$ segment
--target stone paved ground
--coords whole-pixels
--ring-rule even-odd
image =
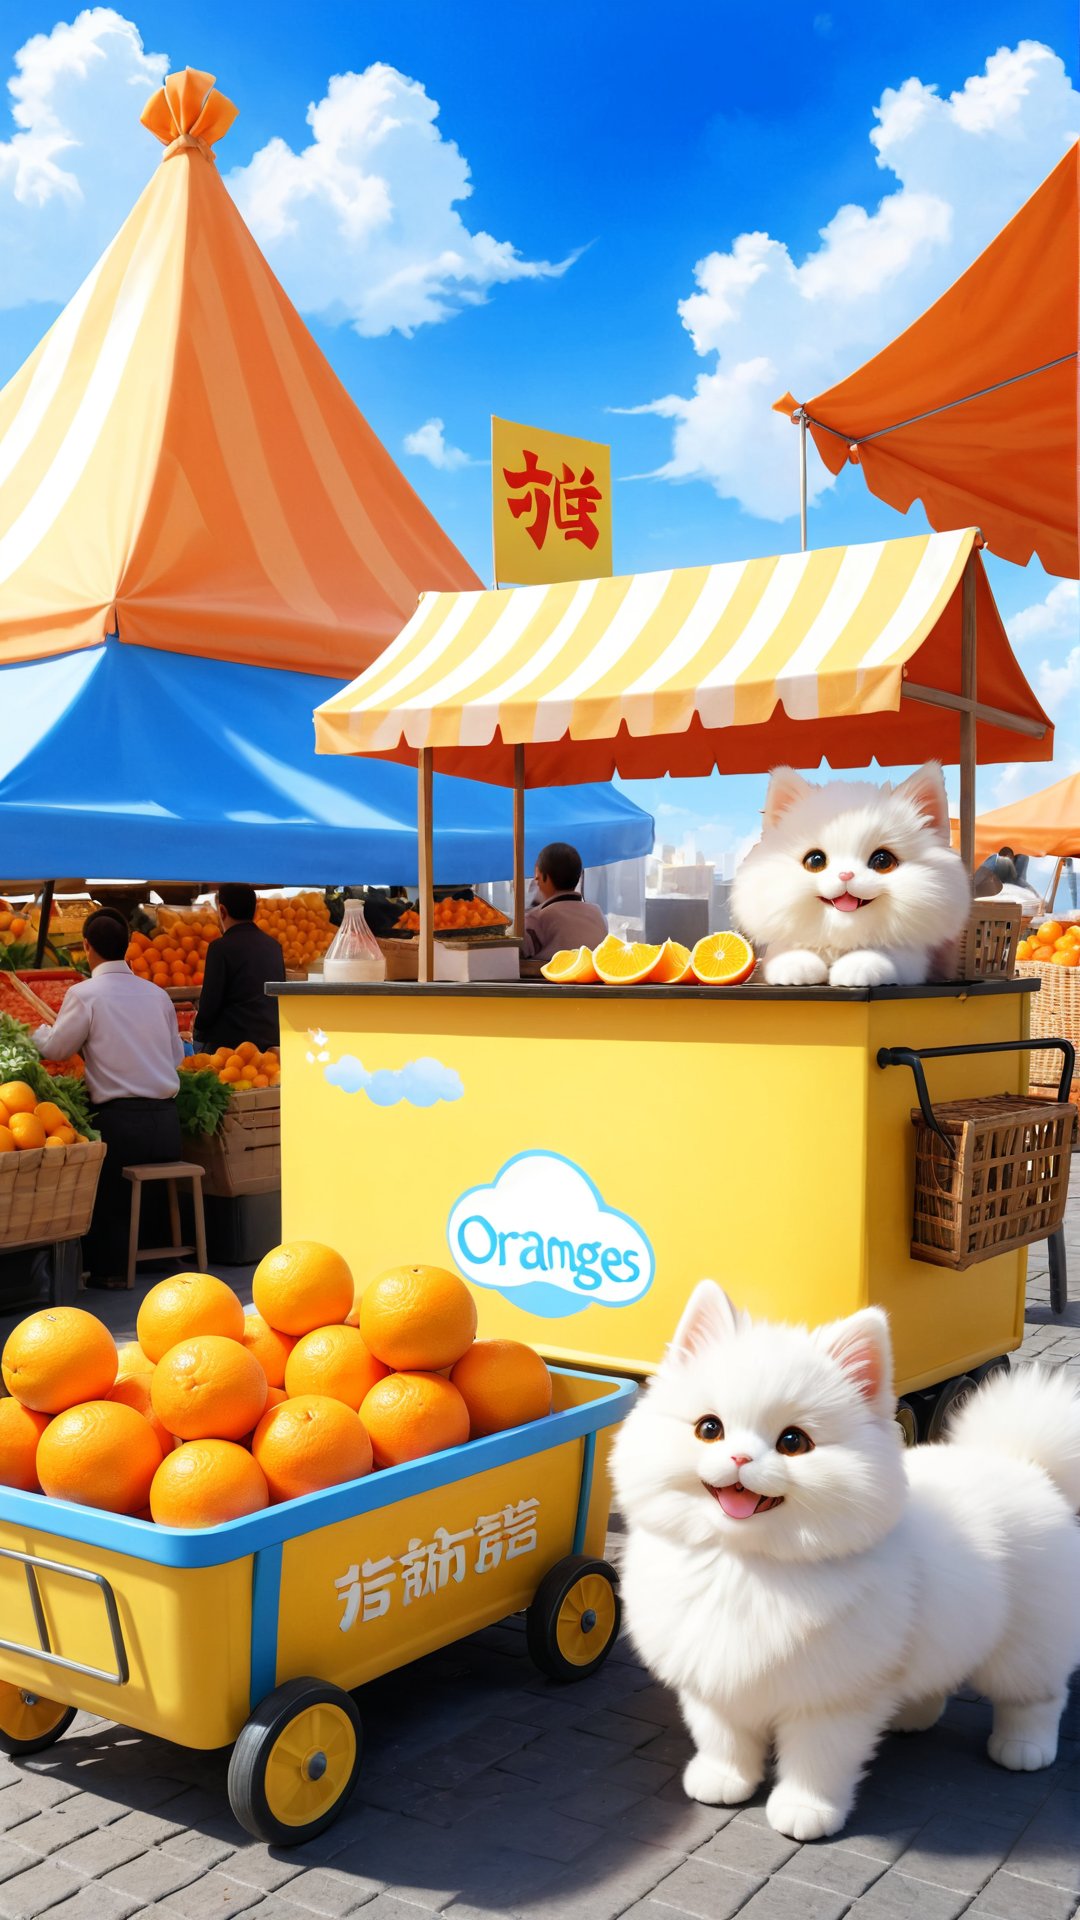
[[[418,1920],[418,1909],[468,1920],[521,1915],[526,1920],[728,1920],[951,1920],[963,1913],[992,1920],[1071,1920],[1080,1905],[1080,1687],[1074,1691],[1055,1768],[1033,1776],[1003,1773],[984,1756],[989,1710],[974,1694],[959,1695],[932,1733],[886,1740],[847,1829],[836,1841],[798,1847],[769,1830],[760,1800],[739,1811],[705,1808],[685,1800],[678,1780],[689,1751],[672,1699],[651,1681],[623,1642],[594,1680],[563,1690],[538,1677],[527,1659],[521,1622],[511,1621],[363,1690],[368,1759],[355,1799],[336,1825],[309,1846],[284,1852],[249,1841],[231,1818],[225,1795],[227,1755],[197,1755],[103,1722],[80,1718],[57,1748],[19,1765],[0,1760],[0,1919],[117,1920],[153,1915],[178,1920],[303,1920],[364,1912],[364,1920]],[[1058,1321],[1050,1314],[1045,1259],[1032,1264],[1025,1355],[1080,1372],[1080,1303]],[[1080,1198],[1069,1220],[1073,1285],[1080,1294]],[[133,1332],[134,1295],[108,1302],[117,1331]]]

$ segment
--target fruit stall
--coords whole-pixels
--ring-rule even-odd
[[[405,1217],[419,1258],[452,1263],[475,1289],[484,1334],[528,1339],[559,1363],[645,1372],[655,1366],[693,1283],[712,1274],[751,1312],[819,1322],[875,1301],[890,1310],[900,1389],[925,1432],[972,1372],[1000,1362],[1022,1339],[1027,1243],[1055,1232],[1064,1204],[1073,1116],[1067,1104],[1027,1096],[1029,982],[1013,977],[1014,947],[972,919],[956,980],[918,987],[771,987],[746,974],[745,945],[577,955],[559,982],[433,982],[431,904],[421,891],[420,982],[334,988],[301,982],[281,987],[283,1221],[288,1236],[326,1232],[345,1250],[360,1283],[387,1263]],[[315,714],[321,751],[384,755],[416,763],[423,824],[433,768],[514,785],[523,819],[525,789],[574,778],[765,771],[775,766],[960,763],[963,835],[970,868],[975,762],[1051,757],[1053,731],[1010,650],[971,530],[624,579],[472,596],[426,595],[392,652]],[[371,1203],[357,1205],[357,1169]]]

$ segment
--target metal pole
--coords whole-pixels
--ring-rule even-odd
[[[433,981],[434,936],[433,917],[433,749],[423,747],[418,754],[418,873],[419,889],[418,979],[421,983]]]
[[[514,769],[513,812],[513,880],[514,900],[513,935],[520,940],[524,931],[526,878],[524,853],[525,839],[525,744],[516,744],[513,749]]]
[[[54,880],[48,880],[44,883],[40,906],[40,914],[34,961],[35,970],[42,968],[45,949],[48,938],[55,884]]]
[[[807,417],[805,411],[799,408],[793,417],[797,421],[799,429],[800,522],[800,551],[804,552],[808,550],[807,509]]]
[[[961,621],[961,694],[968,706],[960,715],[960,848],[963,861],[970,875],[975,871],[974,847],[975,791],[977,747],[975,704],[977,697],[977,667],[976,556],[973,551],[966,564],[962,584]]]
[[[491,506],[492,528],[492,574],[493,590],[498,590],[497,557],[496,543],[495,500],[495,474],[494,453],[495,447],[494,424],[494,416],[490,416],[491,445]]]

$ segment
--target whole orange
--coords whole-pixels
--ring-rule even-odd
[[[551,1411],[552,1383],[546,1364],[530,1346],[512,1340],[502,1339],[476,1342],[453,1368],[449,1377],[463,1397],[470,1416],[470,1437],[475,1438],[539,1419]]]
[[[148,1421],[157,1440],[163,1457],[170,1454],[176,1444],[175,1438],[155,1414],[152,1403],[152,1372],[129,1373],[118,1379],[107,1398],[111,1401],[131,1407]]]
[[[411,1371],[390,1374],[372,1388],[361,1405],[360,1417],[370,1437],[375,1463],[379,1468],[399,1464],[464,1443],[470,1436],[470,1416],[465,1400],[453,1383],[439,1374]]]
[[[17,1150],[17,1144],[14,1135],[8,1126],[0,1124],[0,1152]]]
[[[357,1414],[341,1402],[325,1396],[308,1395],[286,1400],[265,1414],[252,1438],[251,1453],[265,1474],[272,1501],[283,1501],[365,1476],[372,1469],[372,1444]]]
[[[11,1116],[17,1113],[33,1113],[37,1103],[36,1095],[26,1082],[18,1081],[10,1081],[0,1086],[0,1101]]]
[[[17,1149],[25,1151],[44,1147],[48,1137],[45,1127],[36,1114],[17,1111],[11,1115],[10,1127]]]
[[[244,1344],[260,1363],[271,1387],[280,1387],[284,1384],[286,1363],[296,1343],[296,1337],[285,1334],[272,1327],[257,1313],[247,1313],[245,1317]]]
[[[284,1385],[290,1398],[311,1394],[328,1396],[357,1411],[370,1388],[387,1373],[388,1369],[370,1353],[358,1329],[346,1324],[313,1330],[298,1340],[286,1364]]]
[[[43,1492],[51,1498],[68,1500],[118,1513],[137,1514],[147,1507],[151,1483],[162,1461],[161,1448],[148,1422],[131,1407],[108,1400],[92,1400],[64,1411],[52,1420],[38,1443],[37,1472]]]
[[[268,1386],[265,1373],[256,1358],[241,1343],[221,1335],[209,1334],[186,1340],[171,1348],[157,1365],[151,1382],[151,1399],[154,1412],[168,1431],[185,1441],[208,1437],[238,1441],[252,1431],[265,1409]]]
[[[115,1344],[106,1326],[92,1314],[74,1307],[57,1307],[36,1312],[15,1326],[4,1347],[0,1365],[8,1392],[22,1404],[42,1413],[58,1413],[80,1402],[105,1399],[115,1382],[118,1362]]]
[[[68,1117],[53,1101],[38,1101],[35,1110],[35,1115],[45,1129],[46,1133],[50,1135],[60,1129],[68,1126]]]
[[[160,1525],[192,1528],[218,1525],[263,1509],[269,1504],[269,1492],[263,1471],[245,1448],[228,1441],[204,1437],[186,1443],[161,1462],[150,1489],[150,1507],[153,1520]]]
[[[353,1303],[354,1289],[351,1271],[339,1252],[314,1241],[294,1241],[279,1246],[266,1255],[255,1270],[252,1285],[254,1305],[265,1321],[278,1331],[298,1336],[324,1326],[343,1322]]]
[[[389,1368],[431,1373],[454,1365],[470,1345],[476,1334],[477,1314],[474,1300],[466,1284],[455,1273],[432,1266],[416,1265],[393,1269],[376,1279],[365,1290],[360,1301],[359,1328],[370,1351]]]
[[[189,1272],[170,1277],[152,1287],[142,1303],[137,1316],[137,1332],[139,1343],[149,1359],[157,1363],[174,1344],[202,1335],[215,1335],[241,1342],[244,1337],[244,1311],[238,1296],[225,1283],[208,1274]]]
[[[148,1358],[137,1341],[126,1342],[118,1351],[117,1381],[138,1373],[149,1375],[153,1373],[155,1363]]]
[[[25,1408],[18,1400],[9,1397],[0,1399],[0,1485],[32,1492],[40,1491],[36,1470],[36,1452],[41,1435],[50,1423],[50,1415]]]

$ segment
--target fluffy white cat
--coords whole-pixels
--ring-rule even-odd
[[[863,987],[894,983],[917,986],[935,976],[935,949],[947,950],[967,923],[972,887],[959,855],[951,848],[948,805],[940,765],[931,761],[898,786],[836,781],[817,787],[787,767],[771,774],[764,808],[762,837],[740,864],[733,883],[732,910],[737,927],[758,947],[767,949],[762,973],[769,984]]]
[[[935,1724],[951,1692],[968,1680],[994,1703],[989,1757],[1008,1768],[1031,1771],[1053,1763],[1069,1674],[1080,1657],[1080,1398],[1061,1372],[1031,1368],[992,1378],[959,1410],[947,1442],[905,1451],[895,1419],[887,1316],[874,1307],[815,1331],[749,1320],[708,1280],[695,1289],[662,1365],[619,1433],[614,1454],[615,1493],[628,1528],[621,1584],[632,1637],[653,1672],[675,1691],[697,1751],[683,1774],[687,1795],[712,1804],[739,1804],[754,1795],[775,1752],[775,1781],[765,1809],[771,1826],[800,1842],[836,1833],[850,1814],[861,1775],[886,1729],[922,1730]]]

